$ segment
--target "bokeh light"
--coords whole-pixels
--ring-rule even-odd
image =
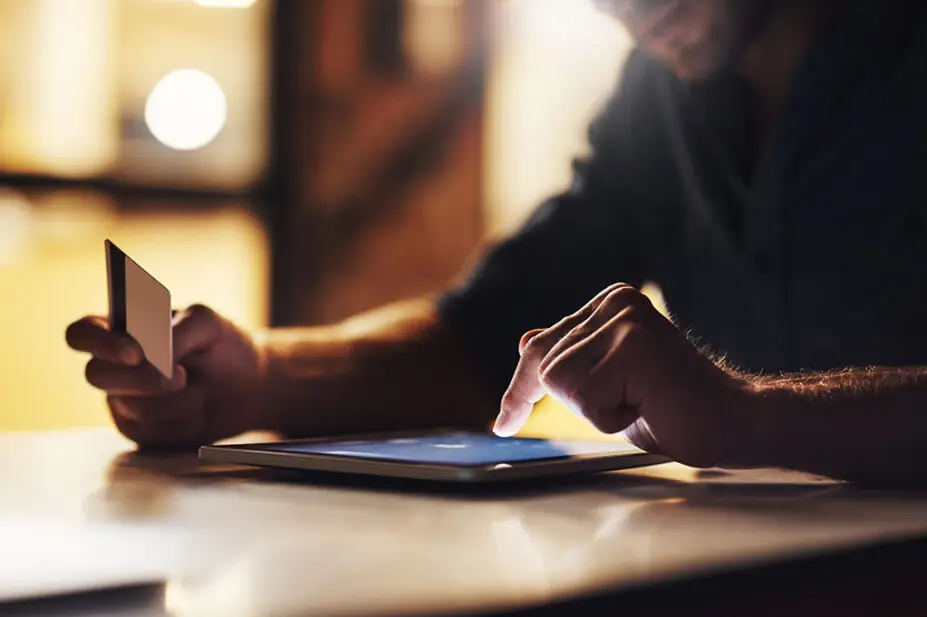
[[[197,5],[208,7],[231,8],[247,8],[253,5],[257,0],[194,0]]]
[[[24,261],[31,244],[31,235],[33,219],[31,203],[25,195],[11,189],[0,187],[0,268],[8,267],[20,264]]]
[[[148,97],[145,109],[145,122],[156,139],[165,145],[176,150],[194,150],[204,147],[216,138],[224,127],[227,117],[227,102],[225,94],[217,81],[209,75],[196,69],[178,69],[167,74],[155,85]]]

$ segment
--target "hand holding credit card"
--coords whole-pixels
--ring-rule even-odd
[[[71,349],[91,355],[85,369],[86,382],[106,394],[106,402],[117,430],[143,448],[188,448],[231,437],[260,426],[263,406],[264,368],[262,350],[248,333],[204,304],[194,304],[173,312],[171,293],[110,240],[106,241],[106,254],[109,304],[109,316],[87,315],[69,325],[64,335]]]
[[[171,298],[170,291],[130,258],[110,240],[105,240],[109,297],[109,323],[112,331],[131,336],[140,346],[147,361],[168,379],[172,378],[174,365],[173,356]]]

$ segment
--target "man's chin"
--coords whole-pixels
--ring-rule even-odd
[[[676,76],[680,81],[696,83],[709,80],[724,72],[729,67],[724,63],[714,62],[705,57],[700,57],[688,56],[672,61],[663,61],[666,65]]]
[[[682,81],[687,82],[696,82],[708,80],[722,73],[727,68],[727,63],[716,61],[712,54],[702,46],[693,46],[669,57],[667,55],[654,53],[654,57],[662,63]]]
[[[682,65],[672,65],[671,69],[679,80],[688,83],[696,83],[706,81],[716,76],[721,72],[719,68],[702,66]]]

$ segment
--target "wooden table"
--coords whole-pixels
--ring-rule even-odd
[[[85,585],[98,578],[164,581],[158,585],[56,600],[0,605],[1,615],[79,615],[211,617],[473,613],[543,614],[603,607],[674,615],[684,605],[688,615],[837,614],[927,614],[921,595],[927,558],[927,493],[864,490],[785,472],[699,472],[676,465],[494,491],[438,492],[403,483],[336,482],[324,477],[236,467],[200,466],[192,455],[139,455],[111,430],[0,434],[0,598],[30,586],[66,580]]]

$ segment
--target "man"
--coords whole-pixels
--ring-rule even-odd
[[[927,3],[914,0],[607,0],[598,4],[624,22],[638,43],[616,93],[591,131],[592,156],[578,165],[569,191],[546,202],[519,233],[488,253],[466,283],[438,299],[399,303],[332,327],[270,332],[258,342],[205,307],[191,307],[175,321],[176,379],[164,384],[132,341],[111,336],[101,318],[85,318],[68,328],[69,345],[92,354],[86,378],[106,392],[117,428],[143,446],[176,447],[206,443],[251,429],[271,429],[291,436],[455,425],[486,428],[496,415],[496,433],[515,434],[541,395],[549,393],[607,433],[623,431],[634,443],[694,466],[779,466],[858,481],[923,481],[927,475],[927,381],[927,358],[927,112]],[[636,289],[647,279],[660,283],[676,324],[662,317]]]

